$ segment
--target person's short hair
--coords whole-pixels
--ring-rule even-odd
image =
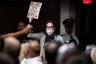
[[[55,21],[51,20],[47,20],[47,23],[45,24],[52,23],[55,28],[56,26]]]
[[[4,46],[4,52],[5,52],[12,56],[13,54],[13,57],[18,56],[19,56],[20,50],[20,44],[19,40],[15,39],[17,38],[11,37],[6,37],[4,40],[5,45]],[[17,44],[17,45],[16,46],[16,44]],[[12,45],[13,45],[13,46],[12,47]],[[15,46],[17,47],[14,47]]]
[[[50,43],[46,43],[46,46],[45,46],[45,57],[48,63],[51,63],[53,62],[56,61],[57,53],[59,47],[61,46],[58,43],[50,42]],[[51,46],[51,48],[50,48],[50,45],[52,45],[53,44],[53,47]],[[55,45],[55,47],[54,46]],[[51,49],[52,48],[52,49]]]
[[[35,41],[37,41],[40,45],[40,39],[37,37],[28,37],[28,43],[30,40]]]
[[[28,47],[29,51],[29,53],[31,54],[34,53],[37,57],[40,53],[40,49],[41,45],[40,47],[40,41],[38,39],[34,38],[33,38],[28,41],[29,45],[29,49]]]
[[[76,47],[72,45],[68,44],[66,44],[62,45],[58,50],[57,61],[58,64],[65,63],[66,64],[66,62],[70,57],[78,55],[82,52],[80,51],[78,51],[80,50]]]
[[[4,46],[4,51],[3,49],[4,53],[5,53],[9,55],[14,61],[16,64],[20,63],[19,62],[18,55],[19,57],[20,51],[20,44],[19,40],[16,39],[16,38],[9,36],[11,37],[6,37],[4,40],[5,45]]]
[[[89,56],[84,53],[80,54],[82,55],[78,55],[77,58],[76,56],[74,60],[70,59],[71,60],[73,61],[69,62],[69,64],[92,64],[92,60],[91,60],[90,56]]]

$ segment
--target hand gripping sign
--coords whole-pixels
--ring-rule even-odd
[[[34,17],[34,19],[38,19],[40,10],[42,5],[42,3],[40,2],[35,2],[31,1],[27,15],[27,18],[30,18],[31,21]]]

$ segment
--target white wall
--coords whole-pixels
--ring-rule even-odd
[[[60,20],[60,34],[64,33],[65,31],[63,24],[62,26],[62,21],[65,19],[69,18],[69,5],[68,0],[65,0],[61,1],[61,7]]]
[[[74,18],[75,20],[75,3],[74,5],[75,0],[65,0],[61,1],[61,6],[60,19],[60,34],[64,33],[65,31],[63,24],[62,26],[62,21],[68,18]],[[74,28],[74,33],[75,31],[75,26]],[[69,3],[69,1],[70,1],[70,2]]]

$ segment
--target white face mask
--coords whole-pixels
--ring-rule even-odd
[[[49,36],[53,34],[54,33],[54,29],[47,29],[46,31]]]

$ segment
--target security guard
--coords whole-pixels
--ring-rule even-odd
[[[79,44],[79,40],[78,39],[73,32],[73,28],[74,26],[75,20],[71,18],[67,18],[69,19],[65,19],[63,22],[64,27],[65,25],[65,33],[62,34],[64,43],[67,43],[71,40],[75,40],[78,46]]]

